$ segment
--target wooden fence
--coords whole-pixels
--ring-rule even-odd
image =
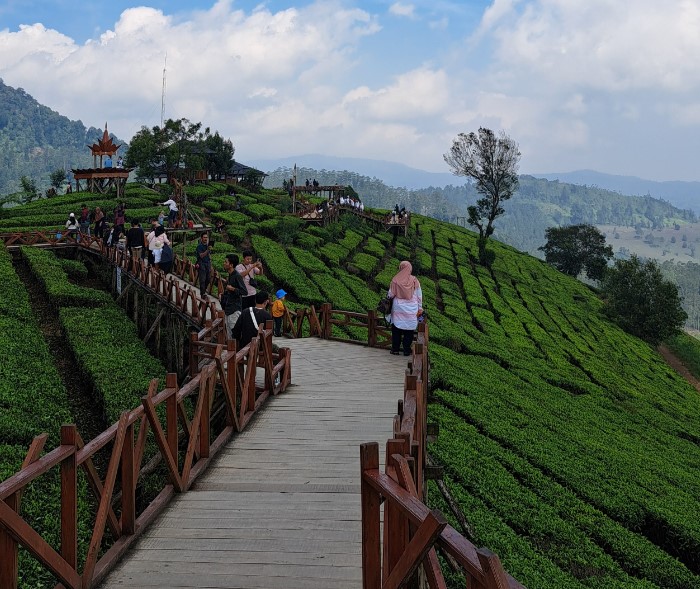
[[[446,589],[437,554],[439,549],[448,562],[463,573],[467,589],[525,589],[522,585],[505,572],[497,555],[485,549],[478,549],[449,525],[439,511],[429,509],[425,504],[425,471],[427,434],[427,392],[429,367],[428,352],[428,326],[420,323],[416,343],[405,375],[404,398],[399,401],[399,411],[393,421],[393,439],[386,441],[385,473],[379,469],[379,447],[376,442],[363,444],[360,449],[361,483],[363,589],[391,589],[407,586],[412,581],[416,587],[418,569],[422,568],[423,580],[430,589]],[[384,503],[383,536],[381,522],[380,505]]]
[[[212,301],[202,301],[191,288],[115,248],[107,248],[92,238],[81,239],[79,245],[100,251],[114,264],[133,275],[174,306],[206,326],[197,334],[192,334],[189,366],[194,379],[179,391],[173,384],[174,375],[169,375],[165,390],[154,396],[155,384],[143,400],[143,406],[122,416],[121,421],[84,447],[73,426],[65,426],[59,448],[39,459],[45,436],[35,439],[19,474],[0,484],[0,587],[17,587],[7,580],[16,579],[17,543],[21,543],[69,587],[90,587],[100,580],[148,522],[159,513],[175,491],[186,491],[211,457],[235,431],[241,431],[269,396],[284,390],[291,379],[289,349],[273,354],[270,324],[266,325],[259,344],[254,339],[249,348],[236,352],[234,343],[226,343],[224,320]],[[361,445],[362,541],[363,589],[384,589],[405,586],[421,568],[427,585],[433,589],[446,587],[436,554],[438,549],[452,566],[463,571],[467,589],[525,589],[503,569],[497,554],[477,548],[448,525],[441,514],[424,505],[427,433],[428,325],[420,324],[405,378],[404,395],[393,423],[393,438],[386,443],[385,473],[380,472],[378,443]],[[318,311],[313,307],[285,313],[284,330],[290,337],[302,337],[308,322],[308,335],[384,348],[391,344],[391,331],[373,309],[366,314],[337,310],[325,302]],[[68,506],[62,509],[62,538],[60,555],[37,535],[18,515],[22,489],[37,476],[60,464],[62,488],[67,485]],[[138,475],[149,425],[167,465],[171,484],[135,519],[132,488]],[[83,466],[100,505],[88,557],[81,576],[77,570],[75,484],[76,467]],[[209,444],[213,382],[220,384],[226,409],[226,428]],[[112,456],[104,482],[98,478],[90,460],[96,451],[114,440]],[[122,472],[122,515],[118,519],[110,504],[118,467]],[[177,258],[173,272],[195,284],[198,272],[191,262]],[[95,560],[106,524],[118,540],[102,558]],[[182,469],[178,471],[178,420],[188,441]],[[366,340],[336,336],[333,329],[367,330]],[[41,234],[35,238],[12,237],[11,244],[41,244],[53,236]],[[265,367],[265,386],[258,391],[255,387],[255,367]],[[188,419],[182,400],[197,395],[193,418]],[[161,428],[154,408],[165,403],[166,429]],[[216,284],[222,293],[223,279],[215,273],[210,288]],[[134,424],[140,419],[138,438],[134,443]],[[383,537],[379,510],[384,503]],[[59,241],[53,237],[54,244],[73,239],[64,235]]]
[[[61,427],[60,446],[40,457],[46,440],[45,434],[35,438],[20,471],[0,484],[0,588],[15,589],[18,582],[18,549],[20,544],[67,588],[84,589],[95,586],[154,518],[161,512],[176,492],[186,492],[216,454],[236,431],[241,431],[269,397],[285,390],[291,379],[290,350],[286,347],[273,352],[271,323],[266,324],[248,346],[237,352],[234,341],[223,343],[223,318],[218,318],[192,337],[190,353],[191,380],[179,388],[175,374],[167,375],[164,389],[157,393],[158,381],[153,379],[140,407],[123,412],[118,422],[85,445],[74,424]],[[26,486],[53,468],[60,469],[61,529],[59,550],[53,547],[20,516],[21,496]],[[167,469],[168,482],[140,514],[136,512],[136,489],[139,478],[146,469],[145,461],[147,442],[156,447]],[[92,534],[82,570],[78,566],[78,468],[84,469],[89,486],[97,502]],[[112,445],[104,479],[100,477],[94,463],[95,454]],[[212,426],[213,413],[222,405],[226,411],[223,426],[216,434]],[[106,528],[114,540],[111,546],[101,555]],[[265,369],[264,383],[256,386],[256,370],[259,366]],[[113,501],[118,488],[118,502]]]

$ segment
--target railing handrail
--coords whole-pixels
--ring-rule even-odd
[[[196,343],[207,347],[199,353],[209,359],[182,388],[178,386],[176,374],[168,373],[164,389],[157,392],[157,379],[153,380],[140,406],[122,413],[120,420],[85,445],[73,425],[62,427],[61,445],[39,458],[46,435],[37,436],[21,470],[0,483],[0,544],[5,550],[0,556],[0,587],[16,588],[17,584],[17,549],[20,544],[65,585],[75,589],[91,587],[103,578],[119,557],[163,508],[175,492],[187,491],[212,458],[236,431],[241,431],[269,397],[284,391],[290,382],[290,350],[284,347],[273,353],[272,326],[268,322],[248,345],[238,351],[233,340],[225,344],[199,340],[195,333]],[[61,468],[61,549],[60,553],[39,536],[19,515],[20,497],[26,486],[55,467]],[[143,463],[149,429],[168,468],[169,483],[139,516],[135,509],[136,482],[145,468]],[[92,537],[83,570],[79,572],[77,561],[77,467],[85,469],[88,482],[98,502]],[[221,387],[227,417],[222,431],[211,442],[210,423],[215,406],[211,401],[217,381]],[[112,450],[104,480],[100,478],[93,464],[95,454],[111,443]],[[121,472],[121,513],[117,518],[112,501],[118,471]],[[110,548],[98,559],[100,545],[107,526],[116,540]],[[265,381],[262,388],[256,387],[256,366],[265,366]],[[193,415],[189,419],[183,400],[195,397]],[[180,452],[180,428],[187,441],[184,457]],[[213,324],[199,331],[207,339],[212,336]],[[165,428],[156,414],[157,407],[164,407]],[[64,471],[74,473],[65,477]]]

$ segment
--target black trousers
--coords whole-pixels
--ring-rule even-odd
[[[199,277],[200,293],[202,298],[204,298],[208,287],[211,275],[211,265],[206,265],[200,264],[199,273]]]
[[[402,346],[404,355],[407,356],[411,354],[411,347],[414,336],[414,330],[407,330],[398,328],[392,324],[392,352],[398,353],[400,351],[400,347]]]
[[[255,306],[255,294],[251,295],[243,296],[241,300],[242,300],[242,309],[244,309]]]

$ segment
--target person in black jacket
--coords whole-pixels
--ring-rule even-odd
[[[242,312],[232,331],[232,335],[237,341],[239,350],[248,345],[253,338],[257,336],[260,325],[264,325],[266,321],[272,321],[272,316],[266,309],[269,302],[269,293],[262,291],[258,291],[255,295],[255,307],[249,307]]]

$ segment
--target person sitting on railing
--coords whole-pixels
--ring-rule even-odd
[[[272,316],[266,309],[269,302],[269,296],[267,292],[260,291],[255,294],[255,307],[250,307],[242,311],[241,315],[232,330],[232,335],[237,341],[239,350],[248,345],[253,338],[257,336],[260,325],[273,319]]]
[[[404,356],[410,356],[414,333],[417,327],[419,314],[422,314],[422,290],[418,279],[412,275],[412,264],[407,261],[401,261],[399,267],[399,271],[392,279],[387,296],[393,300],[391,312],[392,336],[391,354],[398,355],[402,344]]]

